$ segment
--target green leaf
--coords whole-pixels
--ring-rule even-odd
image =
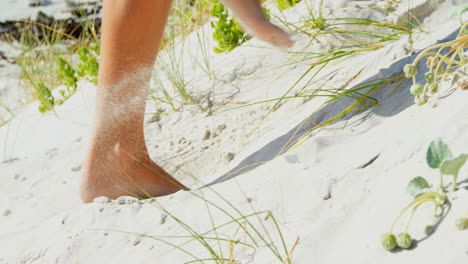
[[[431,142],[427,151],[426,158],[428,165],[432,168],[439,168],[445,159],[446,160],[451,159],[453,156],[448,146],[442,140],[438,139]]]
[[[457,5],[452,7],[449,11],[449,16],[458,16],[459,20],[461,25],[463,25],[464,21],[463,23],[462,15],[464,12],[468,10],[468,4],[463,4],[461,5]]]
[[[461,167],[464,165],[468,158],[468,154],[463,154],[454,159],[444,161],[441,167],[441,171],[443,174],[456,176],[458,173]]]
[[[449,16],[461,16],[462,13],[468,10],[468,4],[463,4],[461,5],[457,5],[452,7],[449,11]]]
[[[410,194],[414,196],[416,195],[422,190],[430,187],[430,186],[426,180],[423,177],[419,176],[414,178],[409,182],[409,183],[406,189],[406,191]]]

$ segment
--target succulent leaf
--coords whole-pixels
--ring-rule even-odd
[[[430,187],[430,186],[426,180],[423,177],[419,176],[412,179],[407,186],[406,191],[413,196],[417,195],[421,190],[425,189]]]
[[[458,173],[461,167],[464,165],[468,158],[468,154],[463,154],[454,159],[444,161],[441,166],[441,172],[444,174],[456,176]]]
[[[439,168],[444,160],[447,160],[452,158],[453,156],[447,144],[445,144],[442,140],[438,139],[431,142],[427,151],[426,155],[426,159],[429,166],[434,169]]]

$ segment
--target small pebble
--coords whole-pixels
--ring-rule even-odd
[[[334,179],[329,179],[324,182],[322,189],[322,197],[320,197],[324,200],[327,200],[331,198],[332,196],[332,186],[336,183]]]
[[[17,180],[20,178],[20,174],[15,174],[14,179]]]
[[[152,116],[147,122],[147,123],[151,123],[158,122],[161,120],[161,116],[160,114],[156,114]]]
[[[130,238],[129,242],[134,246],[135,246],[141,243],[141,238],[137,236],[133,236],[135,237]]]
[[[73,172],[77,172],[81,170],[82,165],[81,164],[79,165],[71,168],[71,169]]]
[[[226,158],[228,161],[232,161],[234,159],[235,155],[234,153],[230,152],[226,154]]]
[[[5,209],[2,213],[3,216],[7,216],[11,214],[13,212],[9,209]]]
[[[103,203],[101,204],[110,203],[111,201],[108,197],[104,196],[101,196],[96,198],[95,198],[93,202],[98,203]]]
[[[208,140],[210,138],[211,134],[212,133],[208,130],[207,129],[203,137],[203,140]]]

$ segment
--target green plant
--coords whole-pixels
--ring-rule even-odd
[[[408,64],[404,66],[403,70],[407,78],[412,78],[413,84],[410,89],[412,94],[415,96],[414,100],[417,105],[424,105],[432,95],[438,94],[441,83],[443,81],[450,75],[450,68],[459,67],[467,64],[466,56],[465,54],[468,50],[468,21],[461,28],[455,40],[439,44],[434,45],[422,51],[415,59],[412,64]],[[426,66],[428,69],[424,76],[425,84],[417,83],[416,76],[418,73],[417,64],[423,57],[427,57]]]
[[[424,232],[426,235],[427,236],[431,235],[433,233],[434,229],[432,225],[427,225],[424,230]]]
[[[381,242],[385,250],[390,251],[394,249],[397,245],[396,241],[396,237],[392,234],[383,234],[381,240]]]
[[[462,217],[456,220],[456,225],[459,230],[464,230],[468,229],[468,217]]]
[[[454,158],[447,144],[445,144],[442,140],[438,139],[431,142],[426,153],[426,159],[428,166],[434,169],[440,169],[440,188],[441,192],[431,191],[430,193],[428,190],[431,186],[426,180],[426,179],[420,176],[413,178],[406,187],[407,192],[414,197],[414,200],[407,206],[400,213],[393,223],[389,233],[385,234],[386,240],[382,240],[383,248],[391,248],[386,244],[390,244],[388,236],[392,234],[395,225],[403,214],[408,210],[412,208],[412,211],[409,217],[404,233],[399,235],[396,240],[399,247],[404,248],[410,247],[412,240],[408,233],[409,226],[415,213],[420,206],[425,203],[433,203],[435,207],[433,220],[433,224],[440,219],[440,215],[437,210],[441,209],[444,213],[447,202],[447,196],[442,192],[445,192],[445,187],[443,181],[443,175],[445,174],[453,176],[452,191],[457,191],[457,178],[459,170],[464,164],[468,158],[468,154],[462,154],[456,158]],[[426,235],[431,235],[434,230],[434,225],[427,225],[424,230]],[[465,222],[461,217],[457,222],[457,227],[463,226]]]
[[[39,82],[35,84],[35,95],[37,99],[38,99],[40,104],[39,106],[39,110],[40,112],[44,112],[50,110],[54,107],[55,103],[55,100],[49,88],[42,82]]]
[[[443,175],[453,175],[452,191],[456,191],[457,187],[457,182],[458,174],[460,169],[464,164],[468,158],[468,154],[462,154],[455,158],[454,158],[447,144],[445,144],[442,140],[438,139],[431,142],[426,155],[426,159],[429,166],[434,169],[440,169],[440,187],[443,191],[445,187],[444,184]]]
[[[308,36],[311,42],[316,41],[330,46],[327,51],[298,51],[290,52],[291,56],[300,57],[294,61],[311,65],[317,65],[337,60],[341,62],[346,59],[364,52],[374,51],[385,47],[385,44],[395,40],[399,40],[401,35],[408,34],[408,25],[399,25],[362,18],[325,18],[320,12],[317,16],[311,13],[308,19],[304,20],[304,24],[300,26],[283,21],[284,25]]]
[[[63,89],[59,90],[60,93],[63,99],[60,100],[62,103],[67,99],[74,94],[77,88],[77,83],[78,79],[76,76],[76,72],[74,68],[65,60],[61,57],[57,57],[57,62],[59,66],[59,76],[66,88],[67,89]]]
[[[216,30],[213,34],[213,38],[217,41],[219,47],[214,47],[214,51],[217,53],[229,52],[247,40],[248,35],[242,30],[240,26],[234,18],[229,18],[229,13],[227,9],[224,5],[218,2],[214,6],[211,11],[211,15],[218,19],[211,22],[211,27]]]
[[[276,0],[278,8],[281,10],[284,10],[288,8],[293,6],[299,2],[301,1],[299,0]]]
[[[205,28],[201,27],[196,30],[196,27],[201,25],[209,19],[211,9],[218,1],[207,1],[197,0],[193,1],[181,0],[173,2],[173,7],[163,39],[157,61],[157,69],[153,73],[152,84],[149,97],[156,105],[165,104],[169,106],[173,111],[178,111],[183,104],[194,104],[200,107],[198,98],[194,98],[190,92],[186,88],[192,80],[187,80],[187,75],[184,70],[184,59],[188,57],[179,52],[184,49],[188,33],[195,34],[198,40],[199,46],[203,61],[194,60],[194,64],[199,66],[208,76],[213,82],[213,90],[212,94],[214,97],[214,82],[215,84],[214,71],[210,68],[209,61],[209,53],[208,42],[206,38]],[[191,49],[189,53],[191,56]]]
[[[429,192],[431,193],[426,193],[416,197],[411,203],[404,208],[396,219],[393,223],[389,234],[393,234],[394,227],[400,218],[408,209],[413,208],[413,209],[410,215],[408,223],[406,225],[405,231],[398,236],[396,241],[398,246],[404,249],[406,249],[410,247],[412,243],[412,239],[408,232],[409,226],[414,215],[417,209],[423,204],[429,202],[435,204],[434,219],[434,223],[439,217],[436,211],[440,208],[444,211],[444,205],[446,202],[446,196],[438,193],[439,192]],[[426,232],[431,231],[430,233],[432,233],[432,225],[430,227],[426,226],[425,229]]]
[[[77,71],[79,78],[85,78],[89,81],[97,85],[97,77],[98,73],[99,65],[97,57],[99,56],[100,47],[99,42],[95,44],[88,47],[82,47],[78,48],[77,53],[79,55],[80,61],[77,65],[78,70]]]
[[[38,99],[40,102],[40,112],[52,110],[55,105],[62,103],[75,93],[77,86],[76,81],[85,78],[96,84],[98,66],[97,57],[99,54],[99,39],[96,32],[97,26],[95,20],[87,17],[84,10],[80,17],[76,25],[75,30],[69,33],[69,26],[66,20],[56,20],[50,17],[46,24],[35,21],[21,21],[22,28],[17,29],[20,34],[17,38],[21,48],[21,53],[16,60],[22,71],[22,87],[28,88],[25,96],[32,95],[30,99]],[[61,84],[67,88],[59,90],[59,98],[55,98],[51,90]],[[78,54],[79,60],[72,59],[76,51]],[[13,37],[10,42],[14,43],[17,40]],[[28,102],[30,98],[24,98],[27,100],[21,100]]]
[[[449,16],[458,16],[459,20],[460,20],[460,24],[463,25],[462,14],[466,11],[468,10],[468,4],[460,4],[462,5],[457,5],[452,7],[449,11]]]
[[[420,21],[417,18],[412,12],[413,8],[413,1],[409,0],[407,8],[406,17],[401,16],[390,10],[373,5],[368,5],[371,7],[380,11],[397,16],[399,21],[406,23],[407,32],[409,37],[408,39],[409,49],[411,51],[413,51],[413,43],[414,45],[413,36],[413,28],[417,28],[418,29],[422,32],[426,32],[419,26],[416,25],[411,21],[416,20],[414,21],[420,25],[421,25]]]
[[[411,236],[407,233],[402,233],[398,235],[396,239],[396,244],[401,248],[406,249],[410,248],[412,244],[412,240]]]
[[[0,127],[1,127],[9,121],[9,120],[15,116],[14,111],[14,110],[7,106],[2,104],[2,102],[0,102],[0,109],[4,109],[2,110],[4,111],[0,112]],[[2,96],[3,95],[0,95],[0,100]]]

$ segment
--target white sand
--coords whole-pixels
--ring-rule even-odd
[[[430,141],[440,136],[451,148],[454,153],[468,152],[468,92],[457,89],[450,81],[444,83],[437,107],[413,105],[409,81],[392,94],[396,84],[389,85],[371,95],[382,104],[369,110],[347,114],[326,128],[312,132],[300,146],[251,171],[209,188],[176,194],[156,199],[159,206],[147,200],[139,202],[126,198],[110,202],[81,203],[77,191],[79,170],[87,143],[92,116],[95,87],[82,81],[76,95],[56,109],[57,115],[38,113],[36,103],[27,106],[11,121],[0,129],[0,138],[3,162],[0,167],[0,263],[182,263],[194,260],[187,252],[201,259],[212,257],[198,241],[182,244],[190,238],[162,238],[165,242],[136,235],[157,236],[191,236],[178,222],[162,210],[160,206],[201,234],[207,231],[231,220],[226,214],[202,201],[201,196],[238,218],[239,214],[224,201],[230,201],[244,216],[256,211],[270,210],[278,223],[289,252],[299,236],[300,240],[291,256],[294,263],[468,263],[468,231],[462,232],[456,229],[454,221],[468,211],[468,165],[460,171],[458,191],[450,194],[451,209],[431,237],[424,238],[423,229],[431,220],[432,207],[428,206],[417,212],[408,232],[419,242],[414,249],[390,253],[385,251],[380,244],[380,236],[388,231],[396,216],[412,199],[404,190],[410,179],[416,176],[424,176],[434,184],[438,182],[439,173],[425,165],[425,152]],[[286,100],[282,106],[270,114],[250,136],[274,102],[245,107],[209,117],[196,106],[185,106],[177,112],[172,112],[167,105],[160,121],[145,124],[146,135],[151,157],[184,183],[196,188],[218,179],[248,157],[261,161],[281,150],[285,135],[316,111],[326,98],[318,97],[306,102],[301,99]],[[228,54],[217,55],[210,53],[210,65],[215,72],[216,112],[239,106],[235,101],[257,102],[282,96],[309,67],[303,62],[288,66],[294,55],[268,47],[255,38]],[[351,87],[367,80],[399,75],[404,64],[415,58],[407,52],[408,39],[404,35],[401,40],[390,43],[381,49],[361,54],[338,64],[331,64],[315,78],[319,81],[310,86]],[[458,19],[446,17],[449,7],[462,1],[442,1],[432,9],[433,1],[414,1],[415,7],[424,4],[426,8],[416,12],[428,34],[417,31],[414,35],[414,48],[418,51],[447,37],[459,27]],[[194,32],[183,47],[184,65],[183,72],[192,93],[201,98],[208,96],[213,83],[193,60],[202,58]],[[281,263],[249,226],[248,231],[260,242],[253,248],[235,245],[233,252],[238,263]],[[368,1],[332,2],[334,16],[362,16],[374,19],[393,21],[395,17],[353,6]],[[264,213],[247,219],[265,236],[264,225],[284,259],[285,254],[273,221]],[[354,100],[342,99],[313,114],[310,121],[319,123],[333,117]],[[218,229],[218,237],[225,239],[235,239],[253,244],[241,229],[235,236],[238,225],[231,224]],[[304,2],[285,12],[291,21],[298,20],[305,13]],[[292,50],[316,50],[324,47],[307,45],[308,39],[297,34],[298,43]],[[221,247],[225,258],[229,258],[229,243],[208,241],[217,253]],[[147,113],[155,113],[161,107],[149,100]],[[468,79],[468,67],[458,69],[458,77]],[[405,13],[405,0],[395,12]],[[158,66],[164,65],[166,58],[161,54]],[[377,156],[377,160],[364,168],[359,168]],[[203,139],[207,131],[218,136]],[[171,246],[167,242],[180,245],[184,252]],[[231,162],[227,157],[229,152],[235,154]],[[204,27],[205,34],[210,37],[209,28]],[[217,237],[212,231],[207,237]],[[307,122],[307,130],[314,127]],[[397,233],[404,229],[399,224]]]

